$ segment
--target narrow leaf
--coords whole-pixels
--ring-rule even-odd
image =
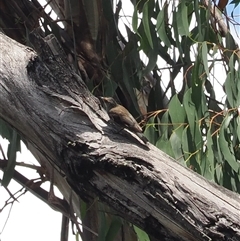
[[[215,174],[216,180],[219,185],[223,185],[223,174],[222,165],[217,165],[215,170]]]
[[[181,162],[183,164],[185,164],[184,158],[182,150],[182,139],[183,138],[179,137],[181,133],[181,135],[182,137],[183,128],[181,131],[182,132],[177,135],[175,131],[173,131],[172,136],[171,134],[170,140],[172,148],[174,154],[174,158]],[[179,132],[180,132],[179,130],[178,133]]]
[[[157,17],[157,25],[156,23],[157,32],[159,37],[164,43],[168,48],[169,46],[170,48],[171,44],[168,37],[166,33],[164,18],[164,14],[165,12],[163,8],[159,13]]]
[[[158,148],[168,155],[174,158],[175,155],[174,155],[171,144],[169,141],[161,137],[157,142],[156,145],[157,149]]]
[[[113,217],[113,219],[109,227],[108,231],[106,235],[105,241],[114,241],[116,236],[118,233],[122,225],[122,222],[120,218],[118,217]]]
[[[173,29],[174,33],[175,41],[176,46],[179,52],[180,57],[183,62],[182,54],[183,56],[183,50],[182,46],[180,42],[180,38],[179,34],[180,35],[178,31],[177,13],[174,10],[173,15]]]
[[[207,46],[207,44],[205,40],[202,44],[202,58],[205,71],[207,75],[208,77],[209,75],[208,62],[207,55],[208,51]]]
[[[230,140],[226,140],[226,136],[228,136],[228,127],[230,120],[231,122],[231,117],[229,116],[227,116],[224,120],[222,124],[220,129],[219,140],[219,145],[222,153],[225,159],[236,173],[237,173],[239,169],[239,165],[235,157],[232,145],[232,143]]]
[[[148,4],[149,6],[149,1],[148,1],[144,4],[143,11],[143,24],[146,36],[148,40],[150,46],[153,50],[153,45],[152,36],[150,28],[150,21],[151,21],[149,17],[149,11]]]
[[[183,125],[184,122],[186,117],[186,113],[184,109],[182,104],[180,102],[177,95],[174,95],[169,104],[169,114],[171,118],[173,125],[174,129],[178,128],[179,126]]]
[[[190,128],[191,136],[192,134],[192,139],[196,148],[201,148],[202,142],[202,135],[200,130],[199,123],[197,116],[197,111],[195,105],[192,100],[192,91],[190,88],[184,95],[183,101],[183,105],[186,112],[187,117]]]
[[[136,34],[137,31],[138,23],[138,21],[137,6],[135,6],[132,19],[132,24],[133,30]]]
[[[207,160],[209,164],[209,168],[211,172],[212,179],[213,179],[214,173],[214,164],[215,166],[214,160],[213,143],[212,137],[211,134],[211,129],[209,128],[207,135],[207,151],[206,149],[207,155]],[[202,170],[203,174],[204,176],[204,170]]]
[[[148,237],[147,233],[146,233],[142,230],[135,226],[134,227],[134,231],[136,232],[138,239],[138,241],[150,241],[149,237]]]
[[[148,54],[148,58],[149,60],[147,65],[143,72],[144,77],[146,75],[155,68],[157,60],[158,54],[158,53],[155,49],[151,49],[149,53]]]
[[[189,34],[189,29],[188,18],[187,7],[184,0],[180,2],[178,6],[177,16],[177,20],[178,32],[180,35],[181,36],[188,36]]]
[[[15,168],[16,162],[16,154],[19,148],[20,142],[20,140],[16,131],[14,129],[12,133],[12,138],[8,147],[8,153],[7,151],[8,160],[6,170],[5,168],[4,173],[2,181],[2,185],[6,187],[7,187],[11,180],[12,179]]]
[[[149,142],[155,145],[156,141],[158,137],[158,133],[155,127],[155,121],[154,117],[152,117],[149,119],[144,132],[144,136],[149,140]]]

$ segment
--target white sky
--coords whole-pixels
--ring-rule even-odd
[[[52,209],[46,204],[33,195],[29,191],[19,198],[19,203],[15,202],[10,212],[10,204],[0,215],[0,241],[13,241],[18,240],[23,241],[41,241],[60,240],[60,235],[61,223],[62,215]],[[21,146],[22,152],[18,153],[17,160],[18,162],[22,162],[29,163],[38,165],[37,163],[32,155],[23,144]],[[9,195],[3,187],[0,187],[0,209],[4,206],[5,202],[9,197]],[[22,188],[21,186],[12,179],[8,187],[11,192],[14,193]],[[28,169],[24,168],[25,175],[29,178],[34,178],[38,177],[38,176],[35,170]],[[0,142],[4,149],[7,150],[8,141],[4,140],[0,137]],[[49,183],[45,183],[47,184],[40,186],[49,191]],[[69,241],[75,240],[75,238],[69,231]],[[2,230],[6,221],[6,219],[7,223],[4,230]],[[0,177],[2,180],[2,172],[0,172]],[[58,192],[55,188],[54,191],[57,195]],[[8,221],[7,219],[8,215],[9,215]],[[3,157],[0,155],[1,159]]]
[[[15,202],[9,215],[9,205],[0,215],[0,241],[13,241],[17,240],[32,241],[45,241],[60,240],[60,235],[61,221],[62,217],[60,213],[54,211],[47,205],[28,192],[19,198],[19,203]],[[27,161],[34,164],[34,158],[24,145],[22,147],[22,153],[18,155],[17,161],[19,162],[29,160]],[[3,187],[0,187],[0,209],[4,206],[5,201],[10,197]],[[13,193],[20,189],[20,185],[12,180],[9,186],[9,190]],[[124,9],[124,14],[131,16],[133,9],[128,7]],[[7,142],[2,140],[0,136],[0,142],[4,149],[6,155],[7,146]],[[27,171],[29,176],[33,178],[38,176],[34,171]],[[234,11],[236,15],[238,12],[238,17],[237,22],[240,23],[240,7],[237,8],[239,9]],[[69,241],[75,240],[75,236],[71,235],[71,229],[69,235]],[[3,232],[2,230],[7,219],[7,223]],[[240,26],[238,26],[238,33],[240,33]],[[0,178],[2,178],[2,172],[0,172]],[[239,36],[235,37],[239,40]],[[45,189],[48,191],[48,187]],[[230,13],[230,10],[227,11]],[[234,31],[231,32],[234,34]],[[131,25],[131,19],[130,22]]]

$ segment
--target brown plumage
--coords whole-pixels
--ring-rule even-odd
[[[147,140],[146,137],[144,137],[142,133],[142,129],[139,125],[135,119],[129,112],[126,108],[121,105],[120,105],[111,97],[101,97],[102,101],[103,99],[105,109],[106,109],[110,117],[116,122],[123,126],[127,127],[129,130],[137,134],[139,138],[141,138],[146,144]]]
[[[219,0],[218,5],[217,5],[220,10],[223,11],[227,4],[228,4],[228,0]]]

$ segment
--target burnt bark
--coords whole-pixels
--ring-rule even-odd
[[[29,144],[29,148],[39,162],[49,170],[54,166],[55,172],[55,183],[68,201],[74,189],[74,194],[71,200],[75,212],[79,213],[78,196],[87,201],[92,200],[97,196],[115,210],[116,214],[140,227],[157,240],[240,240],[240,226],[239,222],[240,212],[239,195],[231,192],[206,180],[192,171],[184,167],[150,144],[145,145],[138,137],[126,130],[119,130],[119,126],[111,122],[107,114],[96,97],[92,96],[80,76],[75,73],[69,64],[65,55],[55,38],[51,35],[44,39],[39,37],[34,39],[34,46],[38,50],[38,54],[33,50],[14,41],[0,33],[1,49],[0,90],[0,117],[16,129]]]

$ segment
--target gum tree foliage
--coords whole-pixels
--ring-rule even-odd
[[[133,8],[131,19],[124,16],[126,2],[106,0],[99,1],[79,0],[68,1],[56,0],[42,6],[35,0],[29,1],[25,0],[13,1],[1,1],[1,31],[17,41],[26,45],[32,46],[29,36],[30,32],[41,26],[41,30],[44,35],[53,33],[62,45],[71,63],[82,77],[92,94],[99,96],[113,96],[133,114],[143,127],[145,135],[151,143],[178,161],[206,178],[235,192],[240,192],[240,82],[240,73],[239,64],[240,52],[237,43],[240,39],[232,36],[239,24],[234,18],[235,12],[222,12],[216,7],[215,2],[191,0],[173,1],[157,0],[127,1]],[[12,177],[21,136],[1,119],[1,135],[10,141],[8,152],[8,165],[3,169],[4,173],[2,184],[6,186]],[[100,204],[95,203],[91,207],[97,209],[105,209],[106,213],[94,212],[95,218],[106,224],[99,233],[104,232],[110,240],[114,240],[110,233],[116,233],[120,226],[119,221],[109,218],[108,211]],[[145,240],[142,232],[135,227],[136,235],[131,233],[132,240]],[[52,10],[46,10],[49,5],[59,18],[53,20],[50,16]],[[119,23],[126,19],[124,26],[126,35],[119,28]],[[238,0],[229,3],[236,7],[240,4]],[[84,214],[89,206],[82,205]],[[59,21],[65,28],[59,26]]]

